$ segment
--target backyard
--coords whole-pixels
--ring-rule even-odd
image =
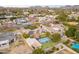
[[[42,49],[51,48],[49,47],[54,47],[57,43],[50,41],[46,43],[41,46]]]

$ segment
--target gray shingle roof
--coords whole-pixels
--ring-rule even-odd
[[[5,33],[1,33],[0,36],[0,41],[9,40],[11,40],[15,38],[15,37],[14,33],[10,32],[3,32]]]

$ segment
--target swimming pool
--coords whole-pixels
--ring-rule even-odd
[[[43,38],[41,38],[40,37],[39,42],[43,44],[49,41],[50,39],[47,37]]]
[[[75,49],[79,49],[79,43],[74,43],[74,45],[73,43],[71,47]]]

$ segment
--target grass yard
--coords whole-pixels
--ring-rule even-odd
[[[31,25],[33,26],[30,25],[23,28],[27,29],[31,29],[32,30],[37,28],[37,26]]]
[[[42,49],[50,48],[51,47],[55,46],[56,43],[51,41],[48,42],[42,45]]]

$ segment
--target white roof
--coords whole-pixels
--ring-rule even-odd
[[[30,44],[32,44],[37,40],[34,38],[30,38],[26,39]]]
[[[61,29],[57,27],[54,27],[53,29],[58,31],[59,30]]]
[[[29,38],[25,40],[27,41],[26,42],[30,45],[35,47],[39,47],[43,44],[41,44],[34,38]]]

